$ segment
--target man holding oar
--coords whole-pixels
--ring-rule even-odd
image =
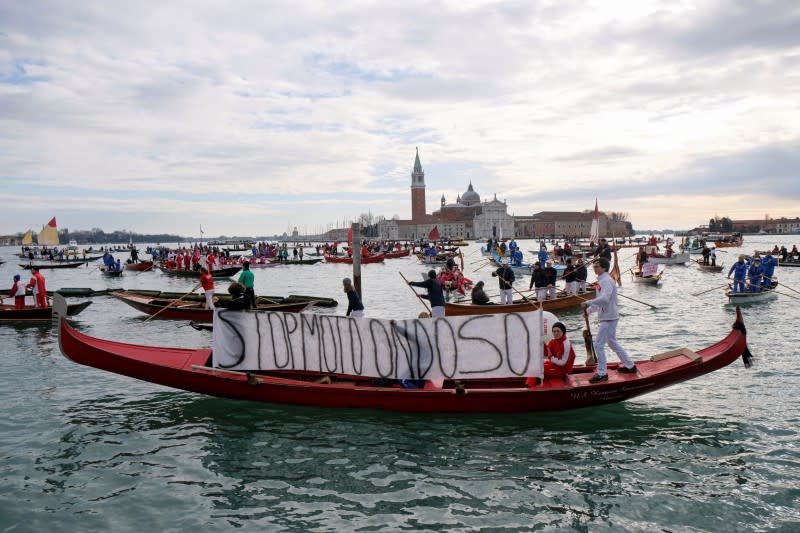
[[[423,287],[427,289],[427,294],[420,296],[429,300],[431,307],[431,318],[445,317],[445,306],[444,293],[441,285],[436,278],[436,271],[431,269],[428,273],[428,277],[425,281],[419,282],[408,282],[409,286]]]
[[[622,361],[624,365],[616,370],[621,373],[636,373],[637,369],[632,359],[616,339],[616,332],[619,316],[617,298],[617,285],[608,273],[610,268],[610,261],[603,256],[592,265],[597,275],[597,296],[589,301],[582,302],[581,306],[590,313],[598,312],[599,328],[593,343],[598,362],[597,373],[590,378],[590,383],[596,383],[608,380],[607,369],[607,358],[604,350],[606,343],[613,350]]]
[[[496,271],[492,272],[492,277],[498,277],[499,281],[500,297],[500,304],[513,304],[513,289],[512,285],[515,280],[515,276],[513,270],[508,265],[508,259],[504,258],[503,257],[501,265]]]

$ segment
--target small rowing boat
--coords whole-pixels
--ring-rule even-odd
[[[738,305],[754,303],[766,301],[776,297],[778,293],[774,290],[778,287],[777,280],[771,289],[763,289],[758,292],[752,292],[748,291],[744,292],[734,292],[731,290],[726,291],[726,296],[728,299],[728,304],[734,305]]]
[[[638,267],[634,267],[630,270],[634,282],[647,284],[656,285],[660,282],[663,275],[663,270],[647,275],[643,275],[642,271]]]
[[[647,258],[647,262],[650,263],[671,265],[676,264],[684,264],[688,262],[690,258],[690,254],[687,252],[682,252],[680,253],[674,253],[670,256],[662,255],[649,255]]]
[[[99,269],[104,276],[109,277],[121,277],[125,269],[124,267],[119,270],[113,270],[106,267],[99,267]]]
[[[386,259],[390,259],[406,257],[410,255],[410,250],[405,249],[401,250],[398,250],[386,252],[385,251],[384,255]]]
[[[199,278],[200,274],[200,270],[189,270],[169,268],[160,265],[160,270],[165,273],[176,276],[184,277]],[[228,277],[235,275],[243,268],[241,266],[232,266],[228,267],[216,268],[210,272],[213,278]]]
[[[141,271],[149,271],[153,269],[154,265],[154,261],[144,261],[136,263],[129,263],[124,266],[126,270],[143,272]]]
[[[722,271],[724,268],[723,264],[718,265],[706,264],[703,263],[702,260],[694,260],[697,266],[701,271],[717,273]]]
[[[518,313],[537,311],[540,307],[539,302],[536,298],[530,298],[526,300],[521,298],[510,304],[501,304],[477,305],[468,301],[460,302],[445,302],[445,315],[450,316],[478,315],[485,314]],[[577,295],[563,294],[553,299],[544,300],[541,306],[544,311],[552,312],[577,307],[583,302],[594,298],[595,292],[591,290]]]
[[[353,258],[349,256],[333,256],[328,254],[324,254],[325,263],[336,263],[353,264]],[[366,256],[361,256],[361,265],[365,264],[380,263],[384,262],[385,254],[381,253],[379,254],[374,254]]]
[[[75,268],[79,267],[88,263],[88,261],[81,260],[79,261],[62,261],[64,262],[57,261],[45,263],[34,263],[20,264],[18,265],[24,269],[29,270],[34,266],[39,268],[40,270],[45,269],[56,269]]]
[[[178,298],[156,298],[127,291],[117,291],[110,294],[134,308],[151,316],[158,314],[157,318],[177,320],[194,320],[200,322],[210,322],[213,318],[213,310],[204,307],[204,302],[182,300]],[[298,313],[310,306],[313,302],[298,302],[294,303],[257,303],[257,311],[279,311],[291,313]]]
[[[37,321],[39,322],[51,320],[53,316],[52,307],[39,307],[27,306],[22,309],[16,309],[14,305],[0,304],[0,322],[32,322]],[[68,316],[74,316],[79,314],[91,304],[91,301],[87,301],[76,304],[69,304],[66,308],[66,312]]]

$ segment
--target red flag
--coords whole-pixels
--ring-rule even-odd
[[[348,236],[347,238],[349,243],[352,245],[353,238],[353,234],[352,227],[350,227],[348,231]]]
[[[57,227],[56,220],[56,219],[54,216],[48,223],[47,225],[54,228]]]
[[[440,234],[436,225],[431,231],[429,234],[428,238],[435,241],[441,239]]]

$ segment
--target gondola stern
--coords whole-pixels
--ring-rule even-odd
[[[746,341],[746,337],[747,333],[740,305],[736,305],[736,319],[732,327],[734,329],[740,331],[745,338],[745,343],[742,355],[742,360],[745,368],[752,368],[754,357],[750,351]]]

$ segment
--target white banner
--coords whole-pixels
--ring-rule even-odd
[[[255,312],[218,309],[214,312],[213,366],[233,370],[298,370],[400,379],[454,379],[532,376],[542,377],[544,332],[548,332],[556,320],[552,313],[533,312],[424,319],[393,320],[354,318],[308,313]]]
[[[658,263],[653,263],[647,262],[641,265],[642,277],[648,277],[656,275],[658,272]]]

